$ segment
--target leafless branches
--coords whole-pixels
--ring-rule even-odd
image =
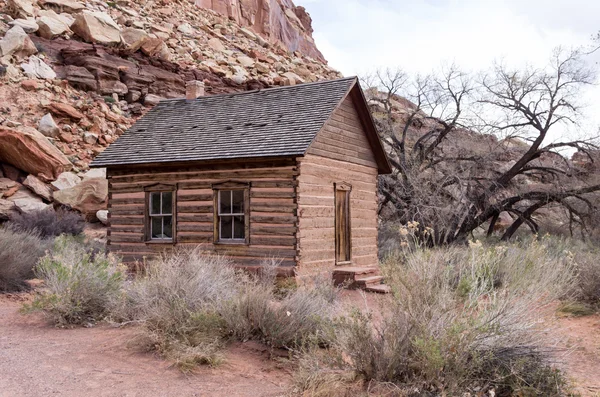
[[[387,219],[403,222],[417,221],[424,227],[432,227],[434,232],[423,236],[431,245],[463,240],[477,228],[489,222],[489,232],[493,230],[501,212],[512,215],[513,223],[502,236],[509,239],[523,223],[536,232],[539,226],[535,219],[540,210],[551,204],[561,206],[567,211],[570,224],[585,229],[585,218],[599,204],[588,196],[600,190],[600,182],[578,169],[563,154],[565,150],[575,150],[592,163],[599,148],[597,139],[579,139],[550,142],[550,137],[565,126],[578,127],[581,107],[578,101],[583,88],[594,81],[594,72],[586,67],[580,51],[566,51],[558,49],[552,56],[548,68],[538,69],[513,70],[502,64],[496,64],[490,72],[476,79],[452,65],[437,75],[413,78],[401,71],[380,71],[363,80],[369,85],[368,97],[395,171],[380,180],[381,205],[379,214]]]

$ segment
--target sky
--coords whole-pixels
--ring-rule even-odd
[[[332,66],[347,76],[364,74],[381,67],[399,67],[409,73],[426,75],[445,64],[455,64],[465,71],[477,72],[489,68],[496,60],[517,68],[529,65],[539,67],[546,66],[553,49],[560,45],[568,48],[592,44],[592,39],[600,30],[600,0],[371,0],[295,0],[296,5],[303,5],[313,18],[314,38],[318,47]],[[592,87],[582,96],[588,128],[597,128],[600,123],[600,86]],[[600,50],[590,58],[591,64],[600,63]]]

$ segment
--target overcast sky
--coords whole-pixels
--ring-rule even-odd
[[[318,47],[332,66],[347,76],[360,75],[380,67],[399,67],[408,72],[426,74],[445,64],[454,63],[466,71],[480,71],[489,67],[496,60],[503,60],[506,64],[517,67],[528,65],[541,67],[546,65],[553,49],[558,46],[573,47],[592,44],[592,37],[600,31],[600,0],[295,0],[296,4],[304,6],[313,18],[314,37]],[[595,132],[600,124],[600,87],[593,87],[583,96],[586,106],[586,133]],[[600,62],[600,50],[589,61]],[[563,131],[561,135],[574,133]]]
[[[331,65],[346,75],[359,74],[379,66],[399,66],[408,71],[425,73],[445,62],[453,62],[467,69],[477,70],[489,66],[493,60],[501,58],[516,65],[527,62],[537,64],[547,60],[553,48],[558,45],[573,46],[590,44],[592,36],[600,30],[600,0],[297,0],[296,3],[305,6],[313,18],[314,35],[317,45]]]

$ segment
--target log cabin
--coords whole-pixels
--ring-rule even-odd
[[[392,172],[357,77],[220,95],[204,96],[202,82],[188,82],[186,98],[162,101],[95,159],[90,167],[106,167],[109,184],[109,214],[108,249],[122,256],[126,262],[139,261],[176,246],[200,245],[208,251],[227,255],[240,267],[254,269],[270,257],[280,260],[279,272],[302,279],[337,269],[369,269],[378,264],[377,226],[378,220],[377,176]]]

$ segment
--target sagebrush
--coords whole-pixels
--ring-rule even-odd
[[[48,209],[15,215],[7,224],[11,229],[22,232],[33,232],[38,234],[43,238],[50,238],[58,236],[62,234],[75,235],[81,234],[84,230],[85,222],[82,216],[76,212],[61,208],[57,210],[48,207]]]
[[[496,396],[527,395],[559,396],[564,394],[566,384],[562,375],[551,366],[551,355],[540,329],[540,319],[553,313],[553,302],[570,294],[577,283],[575,265],[563,242],[551,240],[537,239],[523,243],[491,247],[475,241],[468,248],[455,246],[432,249],[410,246],[387,259],[383,265],[386,283],[392,287],[392,297],[382,310],[382,319],[374,321],[367,312],[356,311],[338,322],[336,348],[349,359],[350,366],[366,380],[393,383],[411,390],[432,391],[452,395],[493,389]]]
[[[125,271],[118,258],[111,254],[96,252],[79,239],[70,236],[62,235],[55,240],[54,249],[41,259],[35,270],[36,275],[44,281],[44,288],[38,290],[30,309],[43,311],[58,325],[82,324],[93,323],[104,318],[108,315],[111,307],[117,296],[121,293],[126,276]]]
[[[19,232],[6,228],[0,227],[0,291],[7,291],[20,290],[27,287],[26,280],[34,276],[33,269],[37,262],[45,253],[47,249],[51,248],[51,244],[48,240],[42,239],[38,233],[32,232]]]

